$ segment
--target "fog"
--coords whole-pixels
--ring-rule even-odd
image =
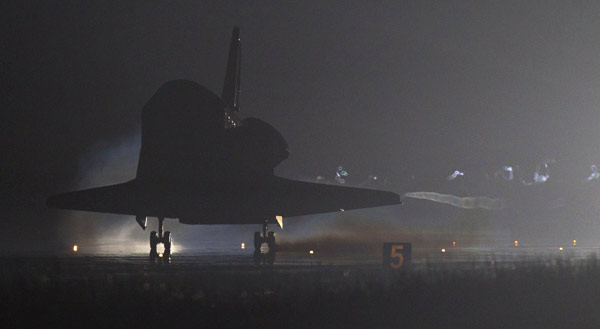
[[[574,239],[584,246],[593,246],[597,244],[598,225],[591,219],[600,217],[600,209],[595,202],[600,182],[589,180],[584,168],[575,175],[561,171],[559,162],[554,161],[552,167],[544,173],[550,177],[545,181],[536,184],[526,182],[522,177],[533,176],[537,169],[532,173],[527,173],[517,165],[509,176],[501,165],[490,167],[489,174],[482,170],[465,170],[463,175],[448,181],[445,171],[422,177],[416,176],[404,177],[391,173],[395,177],[370,174],[362,175],[347,168],[344,184],[336,180],[338,167],[321,172],[285,175],[294,179],[319,181],[339,185],[355,185],[392,190],[405,195],[404,205],[359,210],[284,219],[284,230],[274,224],[269,227],[277,233],[278,243],[282,249],[302,251],[316,248],[325,253],[355,251],[377,253],[382,243],[390,241],[410,241],[420,248],[436,248],[458,240],[460,246],[479,247],[507,246],[518,239],[522,245],[541,246],[563,244]],[[157,220],[150,217],[148,230],[142,231],[132,216],[70,211],[65,211],[59,220],[61,239],[64,249],[77,242],[83,252],[119,254],[147,253],[149,230],[156,230]],[[72,189],[76,190],[124,182],[135,177],[140,141],[140,131],[136,130],[117,139],[109,139],[96,143],[83,153],[79,160],[78,178]],[[258,225],[184,225],[173,219],[166,219],[164,229],[172,232],[174,239],[174,252],[214,252],[238,249],[242,241],[250,245],[253,232],[261,230]],[[411,192],[406,189],[426,187],[438,192]]]

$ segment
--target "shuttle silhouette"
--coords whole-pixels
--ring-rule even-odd
[[[289,156],[288,146],[282,135],[271,125],[257,118],[239,119],[241,46],[238,27],[233,32],[225,81],[221,98],[196,82],[185,80],[170,81],[161,86],[145,105],[142,112],[142,140],[136,177],[124,183],[55,195],[48,198],[47,206],[53,208],[132,215],[145,230],[148,217],[157,217],[159,221],[159,232],[151,232],[151,261],[157,258],[156,245],[163,242],[165,246],[164,261],[170,260],[170,232],[162,232],[164,218],[174,218],[185,224],[263,224],[263,233],[255,232],[255,247],[258,251],[262,243],[267,242],[271,251],[275,249],[274,234],[266,228],[269,223],[283,224],[283,218],[344,210],[400,204],[399,195],[390,192],[296,181],[275,176],[273,172],[275,167]]]

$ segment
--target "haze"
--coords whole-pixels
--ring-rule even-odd
[[[508,244],[515,239],[534,245],[555,245],[575,239],[582,245],[598,246],[600,233],[599,180],[589,180],[591,164],[599,165],[600,43],[600,5],[595,3],[547,2],[345,2],[344,6],[325,2],[271,2],[267,8],[240,2],[166,3],[141,1],[120,3],[3,3],[0,8],[3,34],[0,86],[4,114],[0,124],[2,151],[1,218],[11,234],[2,243],[19,245],[21,250],[59,249],[75,241],[101,241],[113,237],[145,242],[147,236],[130,217],[46,210],[44,203],[49,194],[125,181],[135,176],[141,108],[161,84],[170,79],[190,78],[218,93],[222,85],[231,26],[241,26],[243,44],[241,117],[260,117],[280,130],[286,139],[292,155],[275,170],[280,176],[313,181],[320,175],[333,182],[338,165],[349,172],[347,185],[361,185],[374,175],[382,179],[370,185],[399,192],[433,192],[460,196],[503,199],[503,209],[464,209],[430,201],[409,199],[401,206],[290,219],[279,241],[291,241],[340,231],[359,237],[365,225],[375,228],[366,239],[385,240],[399,236],[434,241],[463,235],[471,244]],[[248,239],[258,227],[187,227],[168,221],[183,245],[228,248]],[[519,167],[519,177],[510,181],[496,174],[507,165]],[[548,162],[548,181],[533,185],[534,172]],[[456,169],[465,175],[447,179]]]

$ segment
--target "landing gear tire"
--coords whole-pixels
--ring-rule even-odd
[[[254,245],[255,249],[254,254],[254,260],[257,265],[268,263],[269,265],[273,265],[275,259],[276,249],[275,237],[275,233],[271,231],[268,231],[268,221],[265,221],[262,225],[262,232],[254,232]],[[266,243],[268,247],[268,252],[266,255],[261,253],[261,244]]]
[[[255,265],[260,265],[262,260],[262,255],[260,251],[260,249],[256,249],[253,254],[253,258]]]
[[[170,263],[171,259],[171,244],[172,246],[171,232],[167,230],[164,234],[163,239],[164,250],[163,257],[163,262],[167,264]]]
[[[275,234],[273,231],[269,231],[271,232],[268,232],[268,237],[267,235],[266,242],[267,244],[269,249],[269,253],[274,252],[275,252],[276,247],[275,238]]]
[[[158,217],[158,232],[153,230],[150,234],[150,252],[149,259],[151,263],[156,263],[158,257],[160,261],[166,264],[170,263],[171,259],[171,249],[172,245],[171,232],[167,231],[163,233],[163,227],[164,217]],[[163,244],[164,248],[164,252],[159,255],[157,251],[157,244]]]
[[[275,258],[276,251],[275,234],[273,231],[269,231],[267,236],[266,241],[269,250],[267,256],[267,261],[269,265],[273,265]]]
[[[259,251],[260,253],[261,244],[263,243],[263,239],[260,232],[254,232],[254,245],[255,251]]]
[[[156,231],[152,231],[150,234],[150,254],[149,256],[150,262],[154,263],[155,262],[157,257],[158,257],[157,248],[157,244],[159,243],[159,239],[158,235]]]

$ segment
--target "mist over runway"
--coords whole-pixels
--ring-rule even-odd
[[[462,169],[465,174],[449,181],[444,171],[418,176],[378,173],[378,180],[373,180],[374,175],[346,166],[347,174],[345,184],[335,181],[337,168],[327,171],[301,174],[296,172],[282,173],[288,177],[310,181],[319,175],[333,184],[365,186],[394,190],[401,193],[426,187],[439,193],[420,195],[436,197],[446,195],[481,195],[486,197],[464,203],[464,199],[454,196],[447,199],[460,207],[405,199],[406,205],[285,219],[284,230],[275,229],[280,243],[313,246],[322,241],[345,248],[354,244],[356,249],[378,250],[385,241],[416,241],[429,248],[440,248],[457,239],[462,245],[476,247],[497,247],[510,246],[515,239],[536,246],[557,246],[575,239],[588,246],[599,246],[594,224],[579,226],[572,223],[600,213],[598,205],[593,201],[599,186],[595,180],[587,180],[589,168],[583,168],[578,172],[565,171],[571,163],[559,161],[550,170],[550,178],[547,182],[529,186],[522,183],[522,179],[533,176],[537,165],[514,167],[512,179],[501,166],[488,166],[487,170]],[[140,230],[131,216],[107,215],[73,211],[60,220],[61,248],[68,250],[73,243],[99,245],[103,253],[141,251],[147,249],[147,231]],[[135,175],[140,140],[139,131],[135,131],[117,140],[98,142],[80,156],[77,182],[70,188],[79,189],[123,182]],[[241,242],[250,243],[252,233],[259,228],[254,226],[192,226],[180,224],[175,219],[167,219],[164,225],[175,234],[174,247],[183,250],[227,250],[238,248]],[[153,218],[149,223],[151,230],[156,224]],[[541,226],[533,223],[546,223]]]

